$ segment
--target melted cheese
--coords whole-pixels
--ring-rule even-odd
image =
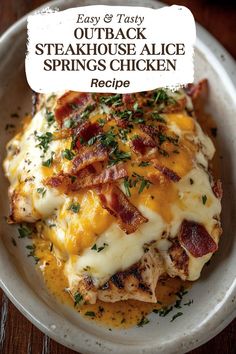
[[[103,208],[96,194],[92,191],[83,191],[65,196],[56,190],[44,185],[42,180],[62,170],[68,172],[71,167],[71,161],[66,160],[61,157],[61,151],[70,147],[71,139],[58,139],[51,142],[45,155],[39,147],[35,135],[39,136],[48,132],[55,132],[55,125],[49,127],[45,118],[45,109],[42,109],[24,129],[23,133],[17,135],[8,145],[8,156],[4,163],[5,172],[11,183],[10,192],[17,191],[21,197],[20,204],[27,206],[27,212],[32,214],[32,221],[43,219],[36,224],[42,238],[50,240],[56,248],[58,255],[66,260],[65,273],[70,285],[84,274],[89,274],[97,286],[101,285],[118,271],[124,270],[141,259],[144,253],[144,245],[149,242],[156,241],[156,245],[163,257],[167,272],[169,268],[168,251],[171,243],[164,239],[165,235],[175,238],[184,219],[193,220],[204,225],[213,238],[213,231],[217,222],[214,217],[219,215],[221,210],[220,202],[213,194],[208,175],[204,168],[208,169],[208,160],[214,156],[214,147],[210,139],[205,135],[197,122],[185,113],[171,114],[164,115],[170,133],[180,137],[180,141],[177,153],[171,143],[167,141],[163,143],[165,150],[169,153],[169,157],[159,155],[157,162],[171,169],[182,178],[176,184],[168,181],[153,184],[140,194],[137,188],[132,190],[131,202],[150,220],[134,233],[127,236],[118,226],[115,219]],[[211,254],[196,259],[187,251],[189,258],[189,280],[194,280],[198,278],[203,266],[210,258]],[[131,161],[126,162],[126,167],[129,173],[135,172],[147,178],[154,173],[158,176],[157,170],[152,166],[141,168],[135,158],[135,154],[131,153]],[[54,164],[50,167],[42,166],[42,154],[44,155],[43,160],[49,159],[53,154]],[[72,212],[69,206],[73,203],[79,203],[82,209],[77,213]],[[101,109],[93,114],[92,121],[102,118]],[[124,152],[129,150],[128,144],[119,142],[120,147]],[[91,249],[96,242],[96,248],[105,247],[99,252]],[[140,129],[135,128],[131,135],[142,133]],[[110,121],[105,129],[109,129],[115,122]],[[202,199],[203,195],[208,199],[204,205]],[[41,189],[45,190],[44,194],[38,192]],[[121,188],[125,191],[122,183]],[[109,111],[108,107],[104,108]]]
[[[139,209],[145,217],[149,218],[149,222],[143,225],[135,232],[129,236],[119,228],[117,224],[113,223],[105,232],[101,234],[96,244],[98,248],[106,245],[102,251],[98,252],[90,248],[84,251],[83,256],[72,256],[65,269],[68,277],[70,280],[70,274],[82,274],[85,269],[89,269],[85,272],[93,277],[96,282],[96,285],[101,285],[119,270],[124,270],[139,260],[142,256],[144,252],[143,248],[144,244],[160,238],[162,233],[165,228],[165,224],[159,215],[140,205]]]

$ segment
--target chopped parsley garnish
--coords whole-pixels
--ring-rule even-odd
[[[140,182],[140,185],[138,193],[141,194],[145,187],[146,188],[147,188],[148,190],[149,186],[153,183],[151,182],[147,179],[146,179],[142,176],[134,172],[132,175],[132,176],[136,178],[135,185],[134,185],[135,187],[137,183]]]
[[[77,291],[74,295],[74,306],[78,305],[83,299],[83,296],[78,292]]]
[[[158,148],[158,152],[162,155],[166,157],[170,156],[169,155],[167,151],[163,149],[162,150],[159,146]]]
[[[37,191],[40,195],[41,193],[42,199],[44,197],[46,193],[46,189],[41,187],[39,188],[37,188]]]
[[[85,316],[93,317],[97,317],[96,316],[95,312],[91,311],[87,311],[85,314]]]
[[[68,129],[72,128],[76,126],[76,122],[75,119],[71,118],[66,119],[63,123],[63,126]]]
[[[125,143],[128,141],[128,137],[127,136],[129,132],[130,134],[131,129],[129,128],[130,129],[119,128],[118,134],[122,142]]]
[[[46,108],[46,113],[45,117],[47,121],[49,127],[55,122],[55,118],[53,113],[47,109]]]
[[[130,183],[128,178],[126,177],[125,176],[124,183],[125,193],[129,198],[131,196],[130,187]]]
[[[54,151],[53,153],[52,151],[51,156],[49,159],[42,162],[42,165],[46,167],[51,167],[53,160]]]
[[[153,97],[155,103],[159,103],[166,102],[169,100],[169,96],[168,95],[164,89],[159,89],[155,91]]]
[[[99,118],[97,121],[100,126],[104,126],[106,122],[106,120],[105,119]]]
[[[103,246],[97,247],[97,246],[95,243],[93,246],[91,249],[92,250],[96,250],[94,251],[101,252],[103,250],[105,250],[103,249],[109,245],[107,243],[103,243]]]
[[[181,308],[181,303],[182,299],[177,299],[175,304],[174,307],[177,308]]]
[[[182,299],[184,295],[185,295],[189,292],[182,286],[181,286],[180,290],[174,294],[180,299]]]
[[[179,312],[175,314],[172,318],[170,322],[172,322],[177,318],[183,315],[183,313],[181,312]]]
[[[36,246],[34,245],[27,245],[26,248],[27,249],[30,251],[28,255],[27,256],[29,257],[33,257],[35,261],[36,265],[38,263],[40,259],[37,257],[35,255]]]
[[[143,110],[138,106],[138,102],[135,102],[133,106],[133,110],[137,113],[143,114]]]
[[[131,154],[130,152],[126,152],[116,149],[113,153],[109,160],[109,165],[113,165],[117,164],[117,163],[122,161],[124,162],[131,159]]]
[[[178,309],[182,308],[182,304],[183,296],[187,294],[189,292],[183,287],[181,287],[179,291],[174,294],[178,297],[174,305],[168,307],[168,306],[158,309],[154,309],[153,312],[157,314],[161,317],[163,317],[167,316],[170,312],[176,308]],[[181,312],[177,312],[179,313],[174,314],[170,322],[173,322],[175,319],[184,314]],[[184,304],[189,306],[193,301],[194,300],[190,300],[188,303]],[[156,302],[161,305],[163,304],[159,301]]]
[[[137,111],[138,107],[138,102],[135,102],[133,106],[134,111]]]
[[[62,157],[68,159],[66,160],[70,160],[71,161],[74,157],[75,155],[72,150],[68,149],[66,149],[62,151]]]
[[[124,180],[124,186],[126,195],[129,197],[131,196],[130,188],[136,187],[139,183],[139,187],[138,192],[140,195],[146,187],[148,189],[151,184],[153,183],[149,181],[150,180],[144,178],[144,176],[142,176],[134,172],[132,175],[132,177],[128,179],[127,176]]]
[[[138,327],[142,327],[150,322],[149,319],[143,316],[139,322],[137,324]]]
[[[19,229],[18,227],[19,238],[23,238],[28,237],[32,234],[32,228],[31,230],[28,226],[21,224],[23,225],[20,225]]]
[[[186,303],[184,303],[184,306],[190,306],[193,302],[193,300],[190,300]]]
[[[98,137],[98,136],[94,136],[88,140],[87,143],[90,147],[92,145],[97,141]]]
[[[159,122],[164,123],[166,124],[166,120],[159,114],[156,112],[152,112],[152,117],[154,120]]]
[[[100,97],[100,102],[105,104],[109,106],[112,105],[114,105],[118,106],[122,104],[122,95],[120,94],[116,94],[118,95],[104,96]]]
[[[45,132],[47,133],[41,135],[37,135],[37,132],[35,132],[35,135],[38,140],[39,140],[39,144],[37,144],[37,148],[38,147],[43,150],[44,153],[48,150],[50,142],[52,141],[53,135],[53,134],[49,132]]]
[[[160,317],[164,317],[168,315],[173,309],[173,306],[169,306],[171,307],[164,307],[158,310],[153,311],[153,312],[158,313]]]
[[[95,105],[88,105],[85,109],[80,115],[80,118],[85,120],[86,119],[88,118],[91,112],[95,109]]]
[[[73,211],[74,213],[78,213],[79,212],[81,207],[79,203],[72,203],[68,209],[69,210]]]
[[[141,167],[145,167],[150,165],[151,163],[147,161],[143,161],[137,166]]]
[[[205,206],[207,200],[207,196],[205,195],[203,195],[202,198],[202,202]]]

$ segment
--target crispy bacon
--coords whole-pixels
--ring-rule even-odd
[[[120,227],[123,230],[128,234],[135,232],[141,224],[145,223],[149,220],[144,217],[134,205],[128,200],[124,194],[116,185],[107,184],[97,189],[100,199],[104,208],[108,210],[111,215],[115,216]]]
[[[59,98],[58,98],[55,110],[55,117],[60,126],[62,126],[63,121],[67,118],[73,113],[79,113],[86,108],[86,106],[93,103],[92,97],[91,94],[87,93],[71,91],[67,91],[64,95]]]
[[[73,160],[73,171],[71,172],[75,173],[96,162],[100,162],[105,161],[108,159],[108,152],[101,144],[97,143],[91,146],[85,147],[79,152],[79,153]]]
[[[54,188],[58,188],[62,186],[63,183],[64,187],[67,181],[69,184],[69,177],[62,172],[55,176],[51,177],[47,179],[46,178],[45,185],[47,185]]]
[[[92,138],[96,136],[100,133],[102,132],[102,130],[98,123],[92,123],[89,121],[85,121],[85,122],[81,124],[77,127],[75,128],[73,133],[74,133],[77,139],[76,143],[76,147],[78,148],[82,148],[81,147],[80,139],[81,139],[85,142],[87,142]]]
[[[96,170],[92,173],[88,173],[82,177],[81,174],[78,175],[76,180],[75,181],[71,186],[71,190],[74,191],[78,190],[82,188],[87,188],[96,186],[102,184],[115,182],[117,180],[123,178],[127,176],[127,172],[123,164],[119,164],[112,166],[102,170],[100,173],[96,173]],[[83,172],[83,169],[82,171],[79,172]]]
[[[215,181],[212,187],[213,192],[218,199],[221,199],[223,195],[223,193],[222,184],[220,180],[218,179],[219,180]]]
[[[196,258],[201,257],[209,253],[213,253],[219,248],[213,239],[209,234],[203,225],[196,223],[196,222],[184,220],[182,223],[179,235],[179,239],[181,244]]]
[[[124,104],[124,105],[129,107],[134,104],[135,100],[132,94],[123,94],[122,97],[122,101]]]
[[[127,176],[127,172],[125,168],[124,169],[124,164],[120,163],[120,164],[115,165],[102,170],[101,172],[97,172],[95,168],[92,165],[88,166],[82,170],[76,175],[72,175],[66,174],[61,173],[56,176],[51,177],[46,180],[45,184],[50,186],[56,188],[62,189],[65,193],[69,193],[71,191],[77,191],[83,188],[89,188],[98,186],[101,184],[111,183],[116,181]]]
[[[156,147],[156,143],[155,142],[151,137],[147,136],[139,136],[135,138],[134,138],[131,143],[133,151],[136,153],[139,153],[143,155],[146,153],[146,148],[152,147],[150,148]]]
[[[178,182],[180,179],[180,178],[174,171],[170,169],[165,166],[162,166],[155,162],[154,165],[155,168],[159,171],[166,177],[170,180],[174,182]]]

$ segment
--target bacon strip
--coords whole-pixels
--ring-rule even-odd
[[[129,107],[133,105],[135,102],[135,100],[134,95],[130,94],[123,94],[122,97],[122,101],[125,105]]]
[[[180,243],[196,258],[201,257],[209,253],[215,252],[219,248],[215,242],[209,234],[203,225],[196,223],[196,222],[184,220],[182,223],[179,236]]]
[[[85,122],[81,124],[75,129],[74,130],[74,134],[79,137],[80,137],[86,142],[92,138],[93,137],[99,134],[102,130],[98,123],[92,123],[89,121],[85,121]]]
[[[120,163],[111,167],[109,167],[99,173],[97,173],[96,169],[91,165],[87,167],[82,170],[75,176],[67,174],[62,173],[47,179],[45,184],[55,188],[63,189],[64,192],[67,193],[71,191],[77,191],[83,188],[88,188],[95,187],[101,184],[110,183],[114,182],[118,180],[127,176],[127,172],[125,168],[124,169],[124,164]]]
[[[97,143],[89,147],[84,147],[84,149],[73,159],[73,163],[74,167],[72,172],[75,173],[96,162],[100,162],[105,161],[108,159],[108,152],[101,144]]]
[[[172,170],[164,166],[159,165],[156,163],[154,163],[154,167],[159,171],[166,177],[170,180],[174,182],[178,182],[180,179],[180,177]]]
[[[146,153],[146,148],[151,147],[151,148],[156,147],[156,143],[155,142],[151,137],[147,136],[143,137],[139,136],[139,137],[133,139],[131,143],[133,151],[136,153],[139,153],[143,155]]]
[[[123,230],[128,234],[134,233],[138,228],[141,224],[145,223],[149,220],[144,217],[134,205],[128,200],[124,194],[116,185],[107,184],[97,189],[100,199],[104,208],[108,210],[111,215],[115,216],[120,227]]]
[[[92,173],[87,173],[87,175],[81,176],[80,173],[77,177],[76,181],[72,184],[71,185],[71,190],[74,191],[78,190],[82,188],[87,188],[97,186],[101,184],[110,183],[114,182],[118,180],[127,176],[127,172],[123,164],[118,164],[111,167],[109,167],[103,170],[99,173],[94,172]]]
[[[93,102],[91,94],[87,93],[71,91],[68,91],[62,96],[57,100],[57,102],[55,110],[55,118],[61,127],[64,120],[64,119],[69,117],[72,113],[79,113],[84,109],[85,109],[88,104],[92,104]]]

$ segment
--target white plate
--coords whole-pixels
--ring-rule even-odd
[[[195,61],[196,81],[205,77],[209,79],[210,87],[209,111],[213,113],[218,125],[218,140],[222,158],[222,176],[224,189],[223,208],[223,224],[224,232],[220,245],[220,249],[214,257],[210,265],[204,269],[201,279],[193,286],[189,297],[193,298],[195,303],[183,310],[185,314],[170,324],[170,317],[161,319],[154,315],[149,324],[142,328],[135,328],[128,330],[115,330],[111,331],[82,319],[76,312],[57,303],[47,292],[39,276],[25,254],[25,249],[22,240],[17,241],[17,247],[13,247],[10,240],[15,231],[4,221],[4,216],[8,214],[7,183],[2,173],[0,179],[1,192],[0,196],[1,210],[0,267],[1,286],[11,300],[22,313],[41,330],[55,340],[66,346],[84,353],[142,354],[161,353],[182,353],[194,348],[205,342],[217,334],[234,318],[236,311],[236,281],[235,277],[236,261],[236,244],[235,240],[236,220],[235,207],[236,191],[235,187],[236,173],[236,103],[235,99],[236,93],[234,85],[236,81],[235,63],[226,51],[204,30],[198,25],[197,32],[198,38],[196,46]],[[1,158],[5,156],[5,144],[11,136],[4,130],[6,123],[14,121],[9,115],[15,111],[17,106],[22,106],[21,112],[30,111],[31,107],[31,94],[25,79],[24,66],[24,57],[26,49],[26,16],[9,29],[2,37],[0,43],[0,106]],[[156,7],[160,6],[159,2],[149,1],[103,1],[102,4],[137,5]],[[52,2],[53,6],[57,6],[61,9],[74,6],[100,3],[96,1],[74,1],[69,0]]]

